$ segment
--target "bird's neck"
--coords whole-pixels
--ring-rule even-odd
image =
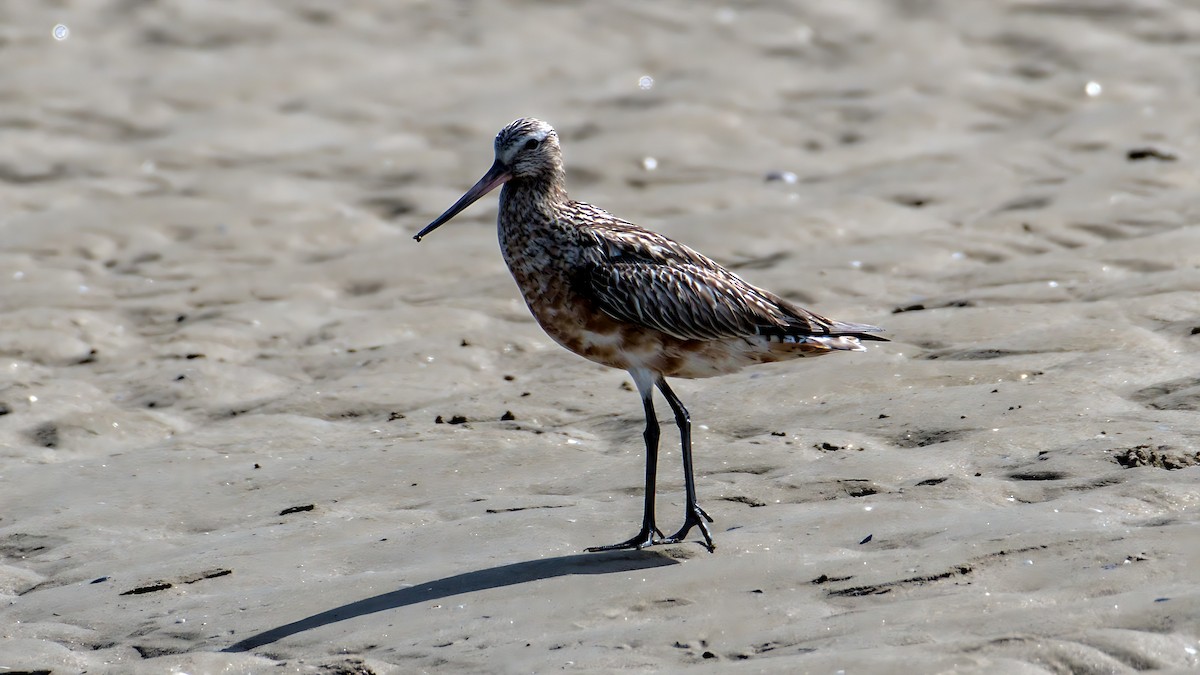
[[[504,184],[500,197],[501,222],[508,220],[513,224],[531,224],[530,220],[553,220],[556,212],[569,202],[562,172],[555,172],[545,175],[513,178]]]

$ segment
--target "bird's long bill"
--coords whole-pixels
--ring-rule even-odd
[[[497,159],[492,166],[479,181],[464,194],[445,212],[414,236],[417,242],[434,230],[451,219],[463,210],[498,186],[513,178],[509,168]]]

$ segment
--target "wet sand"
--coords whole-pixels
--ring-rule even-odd
[[[1198,183],[1200,11],[1186,2],[887,2],[710,4],[400,3],[214,3],[180,2],[11,3],[0,11],[0,135],[0,671],[358,673],[575,671],[1082,673],[1200,669],[1200,422],[1200,244]],[[410,238],[488,168],[494,132],[525,114],[551,121],[561,134],[572,195],[692,245],[757,283],[828,316],[886,326],[894,342],[860,353],[767,366],[716,379],[673,383],[694,417],[698,488],[719,548],[711,556],[694,542],[633,552],[582,554],[584,547],[626,539],[638,526],[642,474],[641,407],[626,378],[555,347],[532,321],[496,250],[492,197],[416,245]],[[683,512],[677,437],[664,416],[659,522],[672,530]]]

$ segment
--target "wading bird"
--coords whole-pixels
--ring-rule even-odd
[[[646,420],[645,435],[646,457],[644,514],[640,532],[624,542],[587,549],[593,551],[635,548],[682,541],[694,526],[699,529],[710,552],[715,549],[707,523],[713,519],[699,506],[693,473],[689,413],[667,383],[667,377],[699,378],[731,373],[750,365],[864,349],[859,340],[883,340],[876,326],[842,322],[822,317],[752,285],[705,256],[666,237],[620,219],[599,208],[568,198],[558,134],[548,123],[524,117],[503,128],[494,140],[495,161],[485,175],[445,212],[413,237],[418,241],[501,184],[498,231],[501,252],[533,316],[550,337],[565,348],[592,361],[629,372],[641,397]],[[683,527],[666,537],[655,524],[655,485],[660,431],[652,399],[656,386],[672,409],[680,432],[686,499]]]

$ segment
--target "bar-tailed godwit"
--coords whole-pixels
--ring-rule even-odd
[[[548,123],[525,117],[506,126],[494,139],[495,160],[488,172],[452,206],[413,237],[418,241],[501,184],[498,233],[502,254],[534,318],[554,341],[586,359],[629,372],[641,397],[646,420],[644,434],[646,454],[644,513],[640,531],[632,538],[613,545],[593,547],[588,551],[638,548],[682,541],[693,527],[698,527],[710,552],[715,549],[707,523],[713,520],[698,504],[692,462],[689,413],[667,383],[667,377],[700,378],[736,372],[745,366],[846,351],[864,351],[860,340],[887,340],[871,333],[883,330],[872,325],[838,322],[818,315],[750,284],[707,257],[668,238],[615,217],[598,207],[568,199],[558,135]],[[655,490],[659,429],[652,398],[656,386],[670,405],[680,432],[686,503],[683,527],[667,538],[655,524]]]

